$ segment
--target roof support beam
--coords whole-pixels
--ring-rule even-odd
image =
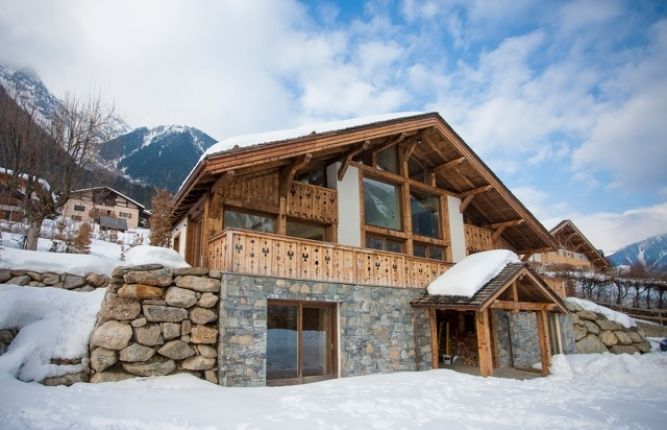
[[[350,163],[354,157],[367,149],[370,145],[370,141],[366,140],[362,145],[354,149],[347,153],[343,162],[338,172],[338,181],[342,181],[343,178]]]
[[[293,181],[295,175],[298,170],[306,166],[310,161],[312,157],[312,153],[306,153],[305,155],[295,160],[289,165],[285,167],[281,173],[280,178],[280,196],[286,196],[289,189]]]
[[[460,196],[464,198],[459,208],[459,212],[462,213],[464,212],[475,196],[481,193],[486,192],[492,189],[492,185],[486,185],[481,187],[480,187],[461,193],[460,192]]]
[[[401,142],[411,135],[415,134],[414,132],[412,133],[401,133],[396,137],[392,139],[391,139],[386,143],[381,145],[373,150],[372,153],[374,155],[392,146]]]
[[[454,159],[453,159],[433,168],[433,172],[436,173],[440,173],[450,168],[458,165],[464,162],[465,161],[465,157],[461,156]]]
[[[406,147],[403,154],[403,158],[405,161],[409,160],[418,144],[421,144],[421,139],[418,139],[411,141]]]
[[[497,309],[501,309],[513,311],[553,311],[558,307],[552,303],[540,303],[530,302],[502,300],[495,300],[490,306],[490,308]]]

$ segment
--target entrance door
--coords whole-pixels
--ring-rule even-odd
[[[332,378],[336,376],[336,341],[335,304],[325,303],[299,302],[269,301],[267,308],[267,385],[273,385],[296,384]]]
[[[202,266],[201,251],[202,221],[201,217],[197,219],[189,219],[186,236],[186,262],[192,266]]]

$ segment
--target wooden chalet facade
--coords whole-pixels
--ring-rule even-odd
[[[70,198],[62,209],[63,215],[77,222],[98,222],[103,229],[121,231],[147,226],[143,219],[144,206],[140,203],[109,187],[96,187],[72,191]]]
[[[549,231],[554,238],[558,245],[557,249],[536,254],[531,257],[531,261],[540,265],[547,272],[553,271],[557,272],[571,270],[588,270],[596,273],[612,267],[600,250],[596,248],[576,226],[571,220],[563,220]],[[567,284],[564,279],[554,276],[548,276],[543,279],[564,298],[567,294]]]
[[[338,123],[311,132],[306,128],[274,134],[229,139],[214,146],[196,166],[175,196],[173,246],[191,264],[221,271],[228,298],[221,303],[221,353],[220,374],[223,385],[262,385],[266,383],[308,382],[304,352],[315,347],[304,343],[306,325],[319,323],[328,344],[318,357],[330,364],[322,378],[439,366],[432,356],[429,313],[409,306],[432,280],[471,253],[500,248],[511,249],[525,260],[534,254],[558,247],[552,236],[436,112]],[[290,328],[299,334],[296,355],[300,361],[281,377],[272,363],[272,333]],[[241,336],[249,336],[253,372],[239,370],[250,362],[243,349],[233,344]],[[237,306],[255,314],[254,328],[239,327]],[[380,339],[369,332],[366,337],[357,334],[371,329],[378,331],[386,329],[391,333]],[[396,320],[392,329],[377,308],[390,313]],[[404,329],[412,335],[398,339],[392,333]],[[375,366],[358,363],[376,359]]]

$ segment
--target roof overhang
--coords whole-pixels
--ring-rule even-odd
[[[550,231],[551,235],[558,241],[558,237],[567,237],[569,242],[574,243],[575,247],[579,249],[577,252],[583,253],[593,265],[599,268],[606,268],[611,266],[609,262],[587,238],[576,226],[571,220],[567,219],[562,221],[552,229]],[[562,242],[560,245],[564,245]]]

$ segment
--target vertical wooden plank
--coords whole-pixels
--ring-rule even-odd
[[[482,376],[493,376],[493,366],[491,346],[490,327],[488,313],[488,309],[484,309],[480,311],[475,311],[476,333],[477,339],[480,374]]]
[[[286,235],[286,219],[287,197],[282,195],[279,200],[279,213],[277,219],[277,229],[276,233],[280,235]]]
[[[547,327],[547,316],[546,311],[542,310],[536,312],[537,326],[538,336],[540,348],[540,354],[542,370],[542,374],[546,376],[549,374],[550,352],[549,334]]]
[[[430,332],[431,340],[432,366],[435,369],[439,368],[439,341],[438,337],[437,316],[437,311],[434,309],[429,309]]]
[[[399,186],[400,191],[401,195],[400,208],[402,214],[403,230],[404,232],[408,233],[408,237],[405,242],[405,254],[413,256],[412,224],[410,200],[410,188],[407,182]]]

